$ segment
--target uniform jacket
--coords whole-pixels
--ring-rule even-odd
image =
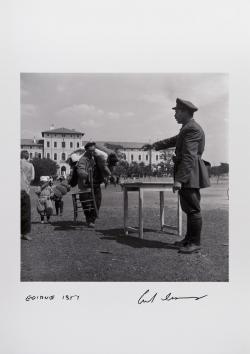
[[[202,158],[205,145],[205,135],[203,130],[197,122],[193,119],[192,119],[181,128],[179,134],[173,137],[154,143],[153,146],[156,150],[163,150],[171,147],[175,147],[174,168],[174,180],[182,183],[182,188],[204,188],[210,186],[208,171]]]

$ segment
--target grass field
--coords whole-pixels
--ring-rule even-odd
[[[229,202],[227,192],[228,185],[227,181],[222,181],[217,184],[213,182],[211,187],[201,191],[202,197],[202,213],[203,217],[202,248],[201,253],[189,255],[181,254],[171,244],[178,239],[176,235],[159,231],[159,198],[157,193],[145,192],[144,203],[144,240],[139,239],[136,232],[131,233],[126,238],[123,231],[123,196],[120,186],[110,186],[103,190],[103,200],[99,218],[96,223],[95,231],[85,226],[83,214],[79,214],[79,221],[74,224],[72,202],[70,193],[64,197],[64,212],[62,217],[53,216],[50,224],[40,224],[40,218],[36,212],[34,186],[31,191],[32,209],[32,241],[21,241],[21,281],[28,281],[167,281],[228,281],[228,216]],[[165,195],[165,214],[169,223],[175,223],[176,213],[176,195],[170,192]],[[131,226],[137,226],[138,220],[138,193],[129,193],[129,221]],[[183,230],[185,233],[185,215],[183,221]]]

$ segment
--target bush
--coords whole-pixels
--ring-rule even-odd
[[[57,171],[59,167],[56,163],[56,162],[48,158],[34,158],[32,161],[33,166],[34,164],[35,174],[35,178],[33,182],[34,184],[38,184],[39,181],[41,176],[53,176],[57,174]]]

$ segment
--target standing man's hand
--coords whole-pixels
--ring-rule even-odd
[[[146,151],[147,150],[152,150],[153,149],[153,145],[149,144],[146,144],[142,146],[142,150]]]
[[[176,181],[175,181],[173,185],[173,190],[174,194],[175,192],[180,190],[182,185],[181,184],[180,182]]]

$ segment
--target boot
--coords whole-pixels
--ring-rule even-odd
[[[180,241],[175,241],[173,245],[177,247],[182,247],[187,245],[190,241],[190,219],[187,215],[187,228],[185,238]]]
[[[197,214],[193,214],[190,218],[190,243],[192,243],[196,245],[200,245],[201,232],[202,228],[202,218],[200,214],[200,212],[197,216]]]
[[[192,244],[194,243],[190,243],[186,245],[187,246],[180,247],[179,252],[182,253],[189,254],[199,252],[201,248],[200,245]]]

